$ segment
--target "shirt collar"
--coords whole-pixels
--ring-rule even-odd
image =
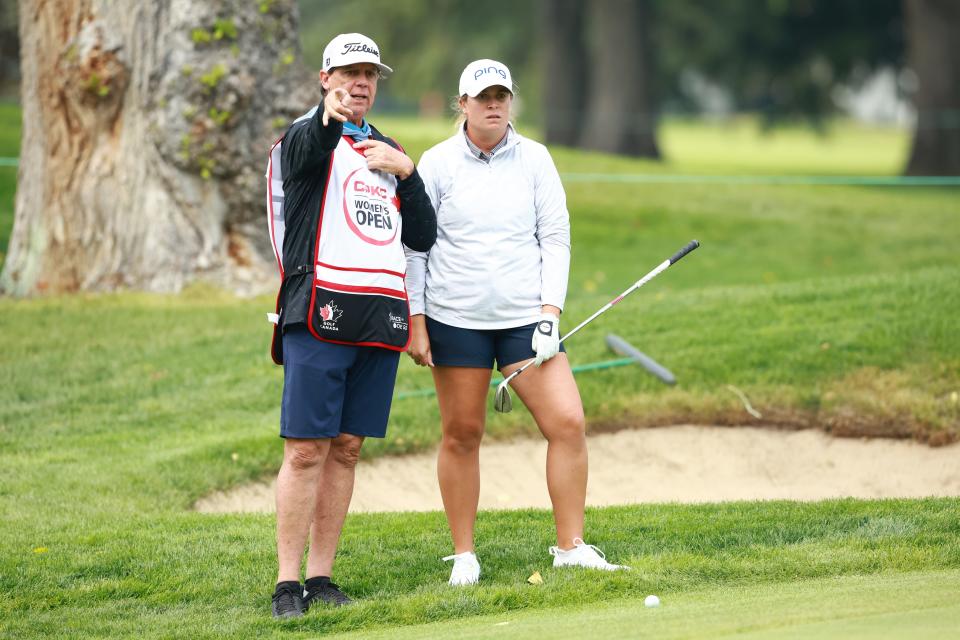
[[[512,125],[508,123],[507,129],[502,139],[487,153],[480,149],[469,137],[466,132],[466,123],[464,123],[463,130],[463,136],[472,156],[475,157],[485,163],[489,164],[494,155],[505,147],[509,141],[512,131]]]
[[[371,136],[371,128],[364,118],[362,120],[362,126],[359,127],[351,122],[349,120],[343,123],[343,135],[351,136],[358,142],[365,140]]]

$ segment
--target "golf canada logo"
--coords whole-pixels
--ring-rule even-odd
[[[324,330],[335,331],[339,331],[337,324],[337,322],[342,315],[342,310],[337,307],[332,300],[318,309],[322,322],[322,327]]]

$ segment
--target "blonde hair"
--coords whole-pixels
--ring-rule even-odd
[[[453,96],[451,103],[451,108],[456,114],[454,125],[454,130],[458,131],[462,130],[467,120],[466,115],[461,105],[461,100],[465,101],[467,97],[466,94],[459,96]]]

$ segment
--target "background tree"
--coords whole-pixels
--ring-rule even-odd
[[[295,0],[222,0],[206,3],[178,0],[130,3],[105,0],[37,0],[20,7],[23,130],[14,228],[0,284],[5,291],[23,295],[44,291],[102,290],[123,287],[173,291],[199,275],[242,288],[266,276],[271,257],[263,231],[263,173],[268,147],[293,117],[319,98],[316,78],[307,76],[298,63],[297,8]]]
[[[388,110],[413,110],[421,106],[426,98],[428,112],[441,111],[453,119],[453,112],[448,107],[455,97],[460,74],[469,61],[481,58],[495,58],[507,64],[514,77],[520,107],[526,115],[538,96],[537,52],[533,36],[537,5],[532,0],[486,0],[482,2],[467,2],[460,0],[420,0],[416,2],[389,0],[302,0],[302,30],[304,60],[313,68],[320,68],[323,47],[336,33],[361,32],[373,38],[382,49],[384,62],[395,69],[395,74],[380,85],[374,114]]]
[[[803,119],[817,127],[838,110],[832,94],[840,84],[859,85],[882,67],[901,68],[905,56],[900,0],[752,0],[740,2],[714,2],[710,0],[687,0],[683,2],[658,1],[656,18],[660,82],[663,93],[674,109],[693,107],[684,78],[693,71],[728,93],[732,111],[758,113],[767,127],[786,120]]]
[[[585,76],[569,78],[583,91],[587,89],[589,98],[582,120],[584,124],[578,146],[582,148],[658,159],[660,155],[656,140],[656,102],[654,94],[653,48],[650,42],[650,25],[653,15],[648,0],[606,0],[589,4],[590,19],[588,25],[592,28],[590,66]]]
[[[580,142],[584,115],[587,102],[586,83],[591,67],[588,60],[583,29],[585,18],[585,4],[579,0],[540,0],[539,33],[542,50],[542,117],[545,141],[550,144],[557,144],[574,147]]]
[[[0,0],[0,96],[16,95],[16,88],[19,78],[19,46],[17,2],[13,0]]]
[[[909,46],[909,62],[918,79],[918,86],[914,99],[917,115],[917,122],[906,173],[912,175],[960,175],[960,4],[954,0],[904,0]]]

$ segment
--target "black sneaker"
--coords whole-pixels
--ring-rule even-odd
[[[307,606],[302,595],[302,587],[298,584],[294,587],[290,585],[283,584],[278,586],[272,597],[272,612],[274,618],[290,618],[301,617],[307,609]]]
[[[306,607],[311,606],[316,600],[336,607],[350,604],[354,601],[341,591],[338,585],[331,582],[326,582],[321,586],[312,590],[308,590],[304,602]]]

